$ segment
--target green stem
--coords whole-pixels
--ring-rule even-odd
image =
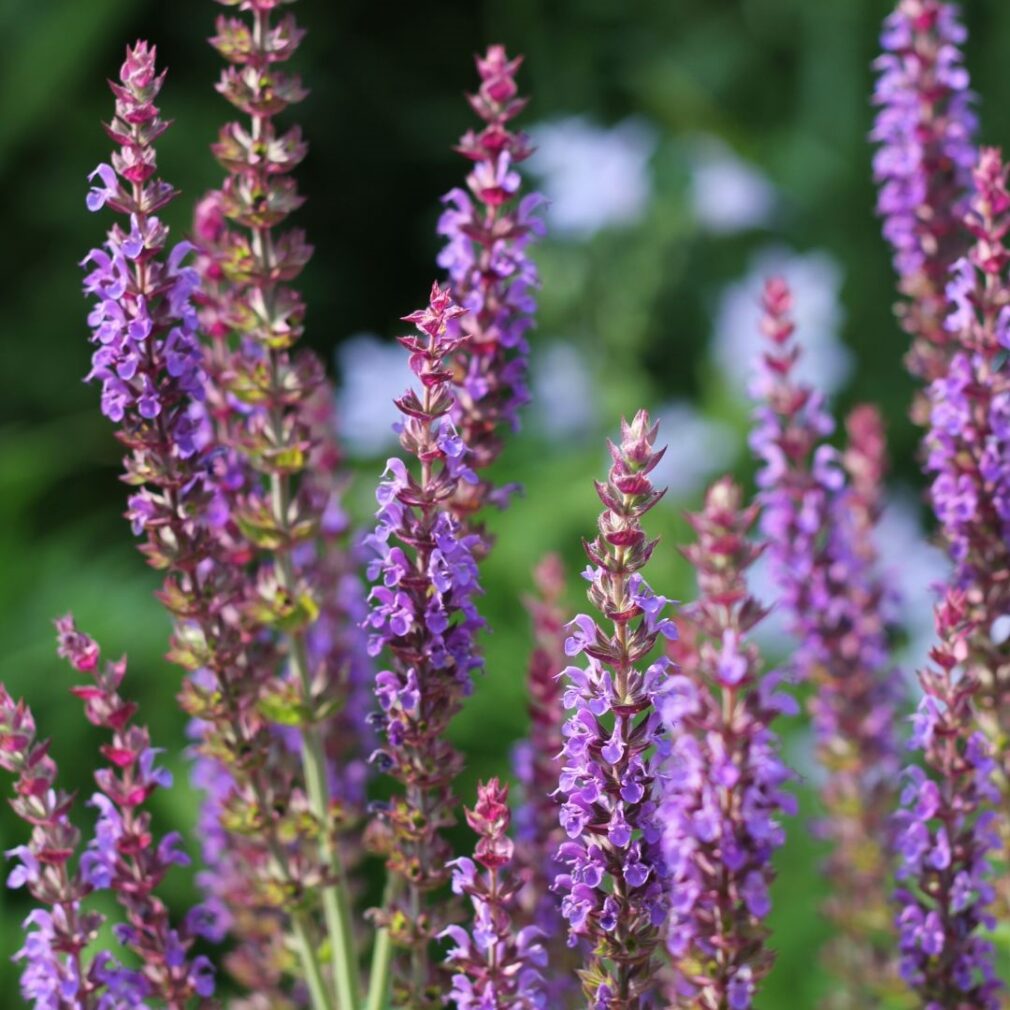
[[[330,943],[337,1003],[340,1010],[358,1010],[361,998],[350,906],[341,853],[330,835],[329,816],[329,802],[323,749],[317,725],[311,724],[304,727],[302,733],[302,761],[310,807],[320,826],[320,853],[334,880],[322,890],[323,911]],[[292,670],[298,679],[306,699],[311,697],[311,676],[304,633],[299,631],[288,635]],[[286,523],[290,492],[287,477],[275,474],[271,478],[275,517],[282,526]],[[279,584],[292,595],[296,592],[295,578],[289,553],[281,549],[277,557],[277,575]]]
[[[332,1010],[333,1004],[324,980],[319,962],[306,921],[305,913],[299,913],[293,916],[292,922],[298,954],[303,966],[312,1004],[314,1010]]]
[[[366,1005],[365,1010],[385,1010],[387,1005],[393,947],[389,931],[386,927],[382,927],[377,932],[373,949]],[[386,887],[382,906],[387,908],[391,905],[395,882],[390,878]]]

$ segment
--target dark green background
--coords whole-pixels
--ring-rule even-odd
[[[868,149],[870,69],[886,4],[867,0],[575,0],[390,4],[305,0],[294,9],[310,33],[297,62],[313,92],[299,112],[313,149],[299,176],[311,202],[303,217],[317,250],[304,278],[310,310],[309,341],[326,357],[352,331],[398,332],[397,318],[422,303],[434,273],[436,198],[462,178],[463,164],[449,149],[471,118],[460,94],[473,83],[471,53],[498,39],[528,56],[521,82],[534,96],[525,123],[583,113],[607,125],[635,113],[653,122],[660,140],[652,166],[656,196],[645,219],[628,229],[600,233],[585,243],[553,242],[543,247],[543,331],[581,338],[605,381],[601,426],[611,430],[619,412],[682,395],[742,430],[746,414],[704,365],[713,304],[723,286],[743,273],[753,250],[773,240],[830,251],[844,268],[845,339],[855,356],[854,376],[840,402],[872,398],[885,408],[898,474],[916,482],[915,434],[904,415],[912,386],[900,369],[904,340],[891,319],[892,274],[873,214]],[[212,88],[219,62],[206,44],[218,5],[190,0],[0,0],[0,349],[0,679],[29,699],[71,786],[86,790],[96,742],[66,691],[68,672],[52,655],[51,617],[71,608],[111,653],[130,652],[130,686],[178,775],[179,789],[157,799],[160,827],[193,822],[193,801],[186,791],[180,720],[171,701],[179,675],[163,662],[167,621],[150,595],[153,585],[122,521],[117,446],[97,408],[97,390],[81,384],[89,356],[77,261],[101,239],[104,223],[83,208],[87,174],[109,149],[98,122],[111,110],[104,79],[116,73],[124,42],[146,36],[170,68],[162,109],[177,122],[159,149],[162,172],[185,193],[166,215],[178,234],[185,229],[192,200],[220,178],[206,147],[228,110]],[[527,497],[496,524],[500,546],[486,568],[489,671],[456,731],[471,757],[469,777],[501,769],[509,742],[524,731],[523,675],[529,635],[515,598],[528,588],[530,566],[548,547],[560,549],[577,571],[579,537],[592,531],[596,507],[590,480],[603,466],[597,436],[574,447],[548,443],[531,429],[510,448],[502,475],[524,479]],[[718,135],[767,174],[784,196],[774,232],[718,238],[697,231],[685,209],[686,171],[679,138],[701,132]],[[765,1007],[810,1007],[826,982],[814,966],[819,941],[817,854],[802,817],[794,823],[776,891],[775,942],[781,957],[760,1004]],[[982,100],[985,139],[998,144],[1008,133],[1006,54],[1010,39],[1010,7],[980,0],[971,4],[969,64]],[[676,509],[657,512],[653,528],[667,540],[651,570],[657,589],[684,598],[691,584],[671,545],[685,539],[685,528]],[[17,1005],[15,973],[6,958],[16,949],[24,901],[0,892],[0,1006]],[[379,466],[362,466],[352,497],[363,516]],[[4,849],[22,840],[21,825],[2,813],[0,837]],[[180,903],[191,894],[182,877],[173,883]]]

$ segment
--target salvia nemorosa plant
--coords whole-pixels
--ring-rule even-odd
[[[586,667],[566,667],[564,743],[558,789],[563,801],[559,819],[567,837],[556,854],[563,867],[555,882],[571,943],[586,943],[592,953],[580,975],[587,1001],[597,1010],[630,1010],[644,1006],[658,965],[654,956],[666,914],[666,871],[659,848],[658,794],[654,750],[662,735],[657,701],[668,678],[670,662],[664,655],[649,659],[659,638],[674,638],[677,631],[667,612],[670,600],[654,592],[641,574],[658,542],[645,534],[641,519],[664,495],[649,479],[665,450],[654,447],[658,429],[643,410],[629,423],[623,421],[619,444],[609,443],[612,462],[606,481],[595,484],[603,506],[596,538],[587,542],[589,598],[601,619],[582,613],[572,621],[565,649],[568,656],[584,655]]]
[[[782,607],[796,641],[792,670],[799,679],[817,684],[809,703],[822,775],[823,813],[817,830],[832,846],[824,868],[838,882],[825,907],[837,930],[825,957],[837,980],[830,997],[830,1006],[865,1006],[893,988],[893,942],[888,930],[889,822],[894,803],[899,749],[895,724],[903,690],[891,663],[886,615],[889,594],[879,569],[874,532],[881,508],[885,445],[879,418],[872,406],[856,407],[847,420],[849,442],[843,453],[824,441],[835,427],[821,393],[796,379],[794,371],[800,352],[791,318],[792,296],[785,282],[773,278],[764,289],[761,328],[766,341],[755,391],[760,398],[751,444],[763,464],[757,479],[762,491],[761,525]]]
[[[772,854],[785,842],[783,815],[795,813],[795,801],[785,788],[792,776],[779,755],[779,742],[770,724],[779,713],[795,711],[795,700],[780,690],[781,674],[762,671],[760,654],[748,636],[768,611],[748,593],[747,571],[763,548],[749,536],[759,512],[757,504],[743,505],[741,489],[727,477],[710,486],[701,512],[688,517],[698,539],[683,552],[698,574],[698,599],[680,613],[681,638],[669,647],[680,668],[669,680],[659,707],[669,736],[661,773],[662,802],[659,808],[663,854],[669,874],[670,905],[666,941],[675,973],[671,1004],[708,1010],[746,1010],[773,961],[765,920],[771,910]]]
[[[93,835],[81,852],[81,834],[71,821],[75,798],[57,787],[58,766],[49,754],[49,742],[38,740],[31,711],[0,688],[0,766],[16,775],[14,810],[32,829],[29,842],[7,852],[18,861],[7,880],[10,887],[26,887],[38,906],[27,916],[25,945],[14,957],[23,962],[21,994],[37,1008],[141,1008],[156,999],[168,1010],[181,1010],[192,1005],[207,1006],[214,991],[214,971],[208,958],[191,952],[195,937],[206,933],[207,912],[196,905],[182,923],[174,924],[157,891],[172,867],[189,864],[177,832],[157,837],[146,805],[156,790],[172,786],[172,776],[159,765],[159,749],[153,747],[147,728],[133,722],[138,706],[118,693],[126,672],[126,659],[102,662],[97,642],[77,630],[70,615],[57,621],[58,653],[89,680],[70,689],[83,703],[86,720],[108,733],[99,750],[105,763],[94,772],[97,789],[88,804],[99,812]],[[114,949],[94,946],[106,917],[93,909],[92,894],[111,891],[122,916],[113,926]]]
[[[995,767],[987,739],[978,729],[974,706],[980,685],[966,661],[969,657],[967,608],[963,592],[951,589],[935,610],[937,641],[930,653],[931,665],[918,673],[923,695],[914,718],[911,747],[922,753],[923,764],[910,764],[905,770],[901,806],[895,820],[898,888],[895,893],[901,976],[926,1007],[967,1007],[994,1010],[1000,1006],[1000,985],[995,975],[993,946],[984,935],[996,925],[987,909],[994,897],[988,858],[999,845],[994,823],[994,806],[1000,796],[993,782]]]
[[[166,901],[172,876],[189,862],[178,834],[159,832],[151,798],[172,782],[123,688],[125,661],[101,662],[98,646],[66,617],[58,620],[59,652],[87,682],[72,689],[103,740],[90,802],[74,802],[28,708],[0,686],[0,766],[15,775],[14,810],[28,827],[7,881],[34,901],[18,952],[24,1000],[38,1010],[201,1010],[220,998],[233,1010],[533,1010],[749,1009],[775,961],[770,919],[774,856],[798,822],[776,718],[797,706],[781,685],[793,677],[810,710],[818,770],[789,761],[821,788],[815,832],[826,845],[828,1007],[851,1010],[913,1002],[923,1010],[995,1010],[1002,999],[991,936],[1005,896],[990,865],[1007,853],[1010,568],[1009,197],[1000,153],[979,149],[957,9],[937,0],[900,0],[885,25],[875,93],[878,207],[900,280],[899,318],[912,343],[907,364],[924,385],[913,415],[922,423],[930,498],[955,569],[936,612],[937,635],[913,719],[892,658],[893,598],[877,553],[887,463],[882,419],[871,405],[850,411],[840,448],[824,396],[797,379],[790,292],[781,280],[766,284],[754,451],[759,467],[754,496],[729,477],[716,480],[689,521],[697,540],[682,551],[698,580],[676,626],[643,571],[663,550],[643,527],[663,493],[652,482],[663,453],[645,410],[624,425],[597,493],[604,506],[583,575],[594,612],[569,619],[558,558],[536,570],[532,654],[492,674],[526,680],[529,734],[514,748],[515,814],[503,778],[478,783],[472,806],[457,803],[465,757],[448,736],[483,667],[480,564],[493,546],[486,507],[506,505],[512,489],[493,470],[530,394],[528,341],[539,280],[529,249],[543,230],[540,196],[524,192],[519,169],[533,149],[513,123],[526,105],[515,80],[522,59],[493,44],[476,61],[479,84],[468,102],[480,121],[456,146],[469,165],[465,184],[444,197],[439,264],[447,273],[400,341],[416,381],[394,402],[401,451],[386,462],[368,535],[358,537],[325,369],[301,344],[307,310],[296,283],[313,250],[289,218],[303,202],[293,175],[308,146],[287,113],[308,93],[289,67],[304,34],[282,0],[225,0],[211,43],[227,63],[217,89],[236,111],[210,149],[226,175],[193,209],[192,241],[171,242],[161,213],[179,194],[159,176],[155,144],[169,125],[158,108],[166,78],[147,42],[130,47],[113,87],[112,157],[93,172],[86,206],[114,217],[103,244],[84,257],[94,383],[126,454],[127,514],[172,620],[167,656],[184,671],[178,703],[189,718],[193,780],[200,790],[201,903],[182,913]],[[794,641],[773,665],[760,656],[755,636],[772,605],[784,614]],[[747,586],[751,566],[766,554],[777,595],[759,604]],[[464,818],[478,839],[460,852],[454,826]],[[902,778],[901,735],[913,750]]]
[[[453,300],[466,311],[450,324],[466,336],[451,364],[457,394],[451,416],[470,452],[470,464],[479,478],[457,487],[452,507],[461,518],[470,520],[487,538],[476,514],[489,503],[504,507],[516,486],[496,487],[484,472],[501,454],[505,432],[519,428],[519,410],[529,401],[527,333],[533,323],[534,295],[539,282],[536,267],[526,251],[532,239],[545,232],[539,212],[544,201],[538,193],[521,195],[522,180],[517,166],[533,152],[527,136],[513,131],[509,123],[526,107],[527,100],[519,96],[515,77],[523,58],[509,59],[503,46],[492,46],[475,61],[481,82],[477,93],[468,96],[470,105],[484,124],[479,131],[467,130],[456,149],[472,165],[465,188],[454,188],[442,199],[446,207],[438,223],[438,233],[448,239],[437,261],[448,272]]]
[[[877,78],[873,101],[879,108],[871,137],[879,146],[872,167],[879,188],[877,211],[884,221],[883,234],[891,247],[902,299],[896,313],[912,342],[906,361],[911,372],[927,382],[944,374],[953,343],[945,325],[947,310],[945,290],[950,266],[968,245],[961,221],[961,209],[970,187],[970,172],[976,158],[975,143],[977,120],[961,49],[966,34],[955,5],[938,0],[901,0],[886,21],[881,38],[883,53],[876,62]],[[919,403],[915,415],[921,424],[926,422],[925,404]]]

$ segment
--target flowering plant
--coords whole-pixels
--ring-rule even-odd
[[[240,1010],[539,1010],[746,1009],[757,1004],[775,961],[775,858],[790,835],[810,831],[826,846],[829,1006],[996,1010],[1003,998],[992,935],[1010,911],[1005,865],[1010,850],[1007,593],[1010,544],[1008,170],[998,149],[979,146],[957,9],[941,0],[900,0],[885,23],[875,91],[878,205],[898,276],[898,319],[908,335],[929,500],[954,569],[936,595],[936,638],[913,694],[895,664],[896,595],[879,550],[887,453],[881,414],[865,403],[848,413],[839,447],[827,392],[801,374],[805,333],[795,327],[790,284],[768,277],[752,325],[764,344],[752,365],[754,492],[729,475],[717,478],[687,520],[695,539],[680,551],[697,583],[682,607],[661,592],[667,545],[650,533],[670,473],[659,425],[646,409],[628,413],[596,491],[601,507],[583,571],[591,613],[571,613],[563,562],[551,554],[533,572],[531,654],[511,657],[510,671],[526,670],[530,731],[513,749],[514,787],[498,776],[477,783],[472,799],[454,718],[480,701],[489,619],[482,588],[498,554],[520,548],[502,517],[520,488],[500,468],[536,385],[530,345],[540,285],[535,244],[546,235],[545,200],[523,183],[534,142],[519,129],[521,60],[494,44],[476,59],[477,89],[467,100],[479,123],[458,140],[466,181],[443,197],[437,279],[398,342],[411,383],[395,399],[397,449],[374,478],[375,515],[359,528],[324,363],[302,344],[308,308],[297,283],[314,250],[290,217],[304,204],[295,176],[309,146],[289,113],[308,93],[292,66],[304,35],[287,0],[224,0],[211,42],[226,64],[216,89],[235,111],[210,148],[225,177],[193,205],[190,237],[171,242],[164,212],[180,195],[157,173],[169,79],[146,41],[126,48],[105,130],[116,150],[91,173],[86,208],[117,217],[82,263],[99,406],[124,448],[125,513],[169,615],[168,657],[180,670],[177,700],[190,725],[186,755],[202,802],[194,845],[160,827],[157,797],[175,788],[164,758],[125,690],[127,660],[108,661],[69,616],[56,620],[58,653],[85,682],[70,687],[102,738],[84,816],[29,708],[0,684],[0,767],[13,775],[13,809],[27,831],[9,850],[9,884],[32,900],[18,951],[23,999],[38,1010],[183,1010],[224,1005]],[[165,880],[197,857],[200,900],[177,908]],[[803,700],[812,718],[809,756],[783,739]],[[798,822],[795,782],[806,777],[817,782],[817,818]],[[761,633],[777,610],[789,641],[775,661]],[[461,844],[459,821],[478,838]]]

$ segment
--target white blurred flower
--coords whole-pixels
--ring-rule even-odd
[[[728,234],[765,225],[771,217],[777,201],[776,189],[758,170],[737,156],[722,140],[712,135],[700,139],[693,145],[689,158],[691,164],[690,201],[695,217],[701,227],[715,233]]]
[[[397,438],[391,426],[400,416],[392,401],[404,393],[413,381],[407,354],[399,344],[387,342],[372,334],[355,334],[339,345],[336,351],[336,362],[342,381],[337,393],[337,408],[340,437],[353,457],[371,457],[396,444]]]
[[[896,590],[899,597],[897,619],[909,640],[899,659],[909,676],[926,664],[934,636],[933,607],[938,598],[934,587],[948,579],[951,572],[949,560],[943,551],[929,542],[921,522],[919,510],[911,492],[905,491],[890,496],[876,530],[876,543],[880,556],[881,569],[890,586]]]
[[[739,392],[746,393],[753,378],[765,341],[759,328],[761,314],[760,299],[765,280],[771,276],[783,276],[790,284],[794,298],[794,317],[802,353],[796,368],[798,378],[829,394],[842,387],[851,369],[851,356],[839,337],[844,315],[840,297],[842,274],[840,265],[830,254],[822,250],[800,253],[781,248],[766,248],[755,255],[747,275],[725,288],[718,305],[714,327],[713,355],[722,373]]]
[[[536,150],[529,163],[532,171],[540,177],[544,192],[550,202],[547,211],[549,228],[557,234],[585,238],[606,227],[633,223],[641,217],[649,201],[652,189],[649,162],[656,145],[655,130],[639,119],[627,119],[611,128],[601,127],[582,117],[571,117],[537,125],[530,131]]]
[[[657,487],[668,487],[668,499],[689,497],[700,491],[706,484],[731,466],[738,452],[739,443],[732,429],[725,424],[707,418],[687,401],[674,400],[662,405],[653,412],[653,420],[660,423],[660,444],[667,444],[667,451],[650,477]]]
[[[535,354],[532,369],[532,411],[535,425],[550,438],[585,436],[594,430],[598,419],[595,387],[590,367],[583,352],[572,343],[557,341],[545,346]]]

